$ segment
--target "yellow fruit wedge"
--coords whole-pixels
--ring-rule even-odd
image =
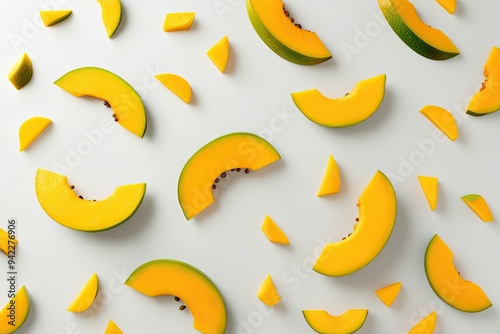
[[[57,24],[65,20],[72,14],[72,10],[49,10],[45,11],[41,11],[39,12],[43,22],[46,27],[49,27]]]
[[[456,0],[436,0],[449,14],[453,14],[455,12],[456,8]]]
[[[0,334],[8,334],[13,333],[19,329],[24,323],[28,317],[30,312],[31,305],[29,295],[27,289],[23,285],[15,294],[10,300],[3,308],[0,312]],[[15,315],[12,314],[12,305],[15,305]]]
[[[436,311],[434,311],[431,313],[423,319],[408,332],[408,334],[432,334],[434,331],[436,323],[437,318],[437,314]]]
[[[224,72],[228,61],[229,53],[229,43],[228,38],[229,37],[225,36],[207,52],[208,56],[217,67],[222,74]]]
[[[9,234],[4,230],[0,228],[0,250],[6,254],[6,255],[10,255],[9,250],[11,254],[14,252],[15,245],[16,246],[18,241],[15,238],[11,239]]]
[[[364,324],[368,315],[368,309],[351,309],[338,316],[330,315],[326,310],[303,310],[302,312],[306,321],[312,329],[318,333],[325,334],[349,334],[357,332]]]
[[[398,296],[402,286],[401,282],[397,282],[397,283],[392,284],[377,290],[375,293],[387,307],[390,307]]]
[[[418,179],[423,190],[430,207],[431,210],[434,211],[436,207],[438,199],[438,180],[436,177],[422,176],[418,176]]]
[[[96,298],[99,288],[98,278],[95,272],[90,278],[70,305],[67,310],[71,312],[82,312],[88,309]]]
[[[455,119],[452,114],[448,111],[440,107],[428,105],[423,108],[419,111],[426,117],[444,134],[452,141],[458,138],[458,130]]]
[[[187,104],[189,104],[192,96],[192,91],[190,86],[188,82],[183,78],[177,75],[165,73],[166,74],[160,74],[155,76],[155,78]]]
[[[24,122],[21,126],[19,130],[19,135],[20,147],[19,151],[25,150],[52,122],[50,119],[43,117],[32,117]]]
[[[123,333],[117,325],[111,320],[110,320],[106,329],[105,334],[123,334]]]
[[[317,196],[319,197],[338,193],[340,189],[340,185],[341,183],[340,178],[340,174],[338,166],[333,156],[330,154],[327,167],[319,190]]]
[[[120,0],[97,0],[101,7],[102,13],[102,20],[105,27],[108,38],[112,38],[116,32],[121,22],[122,18],[122,6]]]
[[[165,32],[169,32],[185,30],[189,30],[194,22],[195,16],[195,12],[184,12],[180,13],[171,13],[167,14],[163,25],[163,29]]]
[[[493,222],[494,218],[485,200],[481,195],[475,194],[470,194],[462,197],[462,199],[468,207],[474,211],[479,217],[482,221],[487,222]]]
[[[30,59],[25,52],[18,60],[10,70],[8,74],[8,78],[17,90],[19,90],[29,83],[32,77],[33,73],[33,68],[32,63]]]
[[[273,283],[272,279],[270,275],[268,275],[258,291],[258,298],[265,304],[269,306],[273,306],[277,304],[280,300],[280,297]]]
[[[267,214],[262,225],[262,230],[265,235],[269,241],[274,242],[272,243],[288,244],[290,243],[286,235],[285,234]]]

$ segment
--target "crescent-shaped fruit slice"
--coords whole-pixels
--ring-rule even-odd
[[[20,147],[19,151],[23,151],[53,122],[49,119],[44,117],[32,117],[24,122],[21,126],[19,131],[19,135]]]
[[[369,118],[378,108],[382,102],[385,92],[386,75],[382,74],[359,82],[355,85],[354,89],[343,97],[335,99],[327,98],[316,89],[293,93],[291,95],[295,104],[302,113],[312,121],[321,125],[329,127],[345,127],[357,124]]]
[[[388,307],[390,307],[398,296],[402,286],[401,282],[397,282],[397,283],[392,284],[379,289],[375,292],[376,294],[384,304]]]
[[[229,41],[227,36],[225,36],[207,51],[207,55],[216,66],[222,74],[224,72],[228,62],[230,50]]]
[[[322,334],[349,334],[354,333],[360,329],[365,322],[368,315],[368,310],[364,309],[351,309],[338,316],[334,316],[323,310],[303,310],[302,312],[306,321],[313,330]]]
[[[155,75],[155,78],[187,104],[190,102],[192,94],[191,88],[188,82],[183,78],[177,75],[173,74],[164,73],[164,74]]]
[[[263,223],[261,228],[264,234],[268,240],[274,243],[284,244],[288,244],[290,243],[286,235],[279,227],[274,221],[272,218],[267,215],[266,215]]]
[[[456,269],[453,263],[453,253],[437,234],[429,242],[425,255],[425,270],[428,281],[431,287],[438,297],[451,306],[461,311],[468,312],[479,312],[488,308],[493,305],[480,287],[471,281],[464,280]]]
[[[340,172],[337,164],[335,160],[332,155],[330,155],[327,167],[325,172],[323,178],[320,188],[317,195],[319,197],[338,193],[340,189],[341,180],[340,179]]]
[[[77,230],[89,232],[94,232],[107,230],[115,227],[123,223],[131,217],[139,207],[144,197],[146,189],[146,184],[144,183],[120,186],[106,199],[97,201],[80,198],[72,189],[66,177],[43,169],[38,169],[36,176],[35,185],[36,194],[39,202],[43,210],[55,221],[63,226]]]
[[[382,250],[389,239],[396,221],[397,203],[396,195],[393,187],[389,179],[382,172],[378,171],[377,172],[361,195],[358,202],[359,210],[359,220],[354,231],[350,236],[339,242],[327,244],[314,266],[313,269],[322,274],[329,276],[342,276],[347,275],[359,270],[364,267],[374,259]]]
[[[436,0],[449,14],[453,14],[455,12],[456,8],[456,0]]]
[[[500,110],[500,48],[495,46],[494,46],[491,51],[488,59],[484,66],[484,73],[485,79],[479,92],[474,95],[469,104],[467,114],[474,116],[481,116],[487,114],[493,113]]]
[[[171,13],[167,14],[163,25],[163,29],[165,32],[169,32],[185,30],[189,30],[194,22],[195,16],[195,12],[184,12],[180,13]]]
[[[15,238],[11,238],[9,233],[2,229],[0,229],[0,250],[7,255],[10,255],[14,253],[14,249],[18,242]]]
[[[166,259],[161,259],[148,262],[137,268],[128,278],[124,284],[148,296],[153,296],[171,295],[176,296],[182,300],[190,311],[194,319],[193,327],[200,332],[208,334],[221,334],[225,332],[227,319],[225,305],[222,296],[217,287],[210,278],[198,269],[186,263],[174,260]]]
[[[72,10],[49,10],[45,11],[41,11],[39,12],[43,22],[46,27],[49,27],[57,24],[65,20],[72,14]]]
[[[117,325],[111,320],[110,320],[106,329],[105,334],[123,334],[123,333]]]
[[[113,110],[119,124],[136,135],[142,138],[146,132],[147,120],[145,109],[142,100],[135,90],[124,80],[115,74],[102,68],[92,67],[84,67],[70,71],[54,82],[58,86],[76,97],[89,96],[104,100]]]
[[[291,62],[303,65],[314,65],[326,61],[332,57],[330,53],[319,38],[316,33],[304,30],[298,25],[294,24],[286,14],[284,5],[282,0],[247,0],[247,12],[252,25],[259,36],[269,48],[281,57]]]
[[[430,207],[431,211],[434,211],[436,207],[438,199],[438,178],[434,177],[426,176],[418,176],[418,179]]]
[[[112,38],[116,32],[121,22],[122,18],[122,6],[120,0],[97,0],[101,7],[102,19],[103,23],[105,27],[108,38]]]
[[[419,54],[427,58],[434,60],[445,60],[457,56],[460,52],[453,43],[443,32],[428,25],[420,19],[413,4],[407,0],[378,0],[381,9],[389,24],[402,41]]]
[[[95,272],[89,279],[74,299],[70,305],[67,310],[71,312],[82,312],[86,310],[91,306],[95,299],[98,293],[99,289],[99,283],[98,278]]]
[[[494,218],[483,196],[476,194],[470,194],[462,197],[462,199],[467,206],[484,222],[493,222]]]
[[[423,108],[419,111],[428,119],[443,133],[452,141],[456,140],[459,136],[457,127],[456,122],[452,114],[447,110],[437,106],[428,105]]]
[[[178,185],[178,196],[180,205],[185,217],[189,220],[207,208],[214,200],[212,190],[216,188],[215,180],[220,177],[224,178],[228,170],[234,169],[238,171],[243,170],[247,172],[251,170],[257,170],[266,166],[280,159],[280,155],[269,142],[259,136],[249,133],[233,133],[218,138],[205,145],[192,156],[185,165],[180,175]]]
[[[33,75],[33,66],[31,60],[25,52],[12,67],[9,72],[7,76],[9,80],[17,90],[19,90],[29,83]]]
[[[260,287],[257,295],[260,300],[265,304],[269,306],[275,306],[281,300],[270,275],[268,275]]]
[[[22,286],[4,307],[0,312],[0,334],[9,334],[13,333],[19,329],[25,322],[29,315],[31,306],[30,299],[27,289],[23,286]],[[14,314],[12,314],[12,309],[15,308]]]
[[[409,334],[432,334],[434,331],[437,319],[437,315],[436,311],[434,311],[431,313],[414,326],[408,333]]]

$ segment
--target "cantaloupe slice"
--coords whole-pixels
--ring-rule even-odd
[[[155,78],[187,104],[190,102],[192,96],[192,92],[191,88],[189,84],[185,79],[180,76],[173,74],[163,73],[165,74],[160,74],[155,76]]]
[[[273,306],[280,302],[280,297],[273,283],[272,279],[270,275],[268,275],[258,291],[258,298],[265,304],[269,306]]]
[[[398,296],[402,286],[401,282],[397,282],[397,283],[392,284],[377,290],[375,293],[387,307],[390,307]]]
[[[219,70],[222,74],[224,72],[228,61],[230,49],[228,38],[229,37],[225,36],[207,52],[208,57],[209,57]]]
[[[487,222],[493,222],[494,218],[483,196],[476,194],[470,194],[462,197],[462,199],[468,207],[474,211],[479,217],[482,221]]]
[[[32,117],[24,122],[21,126],[19,130],[19,135],[20,147],[19,151],[23,151],[53,122],[49,119],[44,117]]]
[[[418,176],[418,179],[423,190],[430,207],[431,210],[434,211],[436,207],[438,199],[438,180],[436,177],[422,176]]]
[[[271,218],[267,214],[262,225],[262,230],[265,235],[269,241],[274,242],[272,243],[288,244],[290,243],[286,235]]]
[[[423,108],[419,111],[426,117],[442,132],[452,141],[456,140],[458,137],[458,130],[455,119],[452,114],[448,111],[440,107],[428,105]]]
[[[319,190],[317,196],[319,197],[338,193],[340,189],[340,185],[341,183],[340,178],[340,174],[338,166],[333,156],[330,154],[327,167]]]

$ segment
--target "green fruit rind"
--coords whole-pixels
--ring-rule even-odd
[[[264,43],[279,56],[291,62],[302,65],[315,65],[323,62],[329,60],[332,56],[321,58],[310,57],[297,52],[289,48],[273,36],[266,28],[262,23],[256,14],[251,5],[250,0],[247,0],[247,12],[251,23],[257,33]]]
[[[482,197],[481,195],[475,194],[470,194],[468,195],[462,196],[461,199],[471,201],[473,201],[477,199]]]
[[[447,60],[460,54],[458,53],[446,52],[438,49],[428,44],[414,33],[403,21],[399,16],[390,0],[378,0],[381,9],[386,19],[391,27],[401,40],[417,53],[424,57],[434,60]]]

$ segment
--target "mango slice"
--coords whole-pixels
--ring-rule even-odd
[[[436,207],[438,199],[438,180],[436,177],[422,176],[418,176],[418,179],[423,190],[430,207],[431,210],[434,211]]]
[[[303,310],[302,312],[306,321],[312,329],[318,333],[325,334],[350,334],[359,330],[364,324],[368,315],[368,310],[364,309],[351,309],[338,316],[334,316],[323,310]]]
[[[436,323],[437,318],[437,314],[436,311],[434,311],[431,313],[414,326],[408,333],[409,334],[432,334],[434,331]]]
[[[192,92],[191,88],[189,84],[185,79],[180,76],[173,74],[164,73],[164,74],[155,75],[155,78],[187,104],[189,104],[192,96]]]
[[[272,280],[271,275],[268,275],[262,284],[258,292],[258,298],[265,304],[269,306],[274,306],[278,303],[280,302],[280,297],[276,289]]]
[[[22,286],[4,307],[0,312],[0,334],[9,334],[13,333],[19,329],[25,322],[29,315],[31,306],[30,299],[28,292],[25,286]],[[13,317],[11,310],[13,305],[15,305],[15,314]]]
[[[123,333],[117,325],[111,320],[110,320],[106,329],[105,334],[123,334]]]
[[[340,183],[341,185],[340,176],[340,172],[337,164],[333,156],[330,154],[327,167],[325,172],[323,178],[320,188],[317,195],[319,197],[338,193],[340,189]]]
[[[0,229],[0,250],[7,255],[10,255],[8,250],[13,251],[18,242],[15,238],[13,239],[10,238],[8,232],[2,229]]]
[[[46,27],[49,27],[57,24],[65,20],[72,14],[72,10],[49,10],[45,11],[41,11],[39,12],[43,22]]]
[[[32,144],[33,141],[53,122],[49,119],[44,117],[32,117],[24,122],[21,126],[19,130],[19,135],[20,147],[19,151],[22,151]]]
[[[180,13],[171,13],[167,14],[163,25],[163,29],[165,32],[169,32],[185,30],[189,30],[194,22],[195,16],[195,12],[184,12]]]
[[[82,312],[88,309],[94,301],[97,295],[99,289],[99,285],[98,278],[95,272],[86,283],[79,293],[74,299],[70,305],[67,310],[71,312]]]
[[[224,72],[228,61],[230,50],[228,38],[226,35],[207,52],[208,57],[209,57],[219,70],[222,74]]]
[[[397,283],[392,284],[377,290],[375,293],[380,299],[387,307],[390,307],[398,296],[402,286],[401,282],[397,282]]]
[[[426,117],[443,133],[452,141],[456,140],[459,136],[457,127],[456,122],[452,114],[448,111],[440,107],[428,105],[423,108],[419,111]]]
[[[494,220],[493,216],[483,196],[476,194],[469,194],[461,197],[465,204],[476,213],[477,216],[484,222],[493,222]]]
[[[33,66],[31,60],[25,52],[13,66],[10,70],[8,74],[8,78],[17,90],[21,90],[24,86],[28,84],[32,77],[33,73]]]
[[[269,241],[276,243],[284,244],[288,244],[290,243],[286,235],[271,218],[267,214],[262,225],[262,230],[265,235]]]
[[[453,14],[455,12],[456,8],[456,0],[436,0],[449,14]]]
[[[105,27],[108,38],[112,38],[115,34],[121,22],[122,18],[122,6],[120,0],[97,0],[101,7],[102,15],[102,20]]]

